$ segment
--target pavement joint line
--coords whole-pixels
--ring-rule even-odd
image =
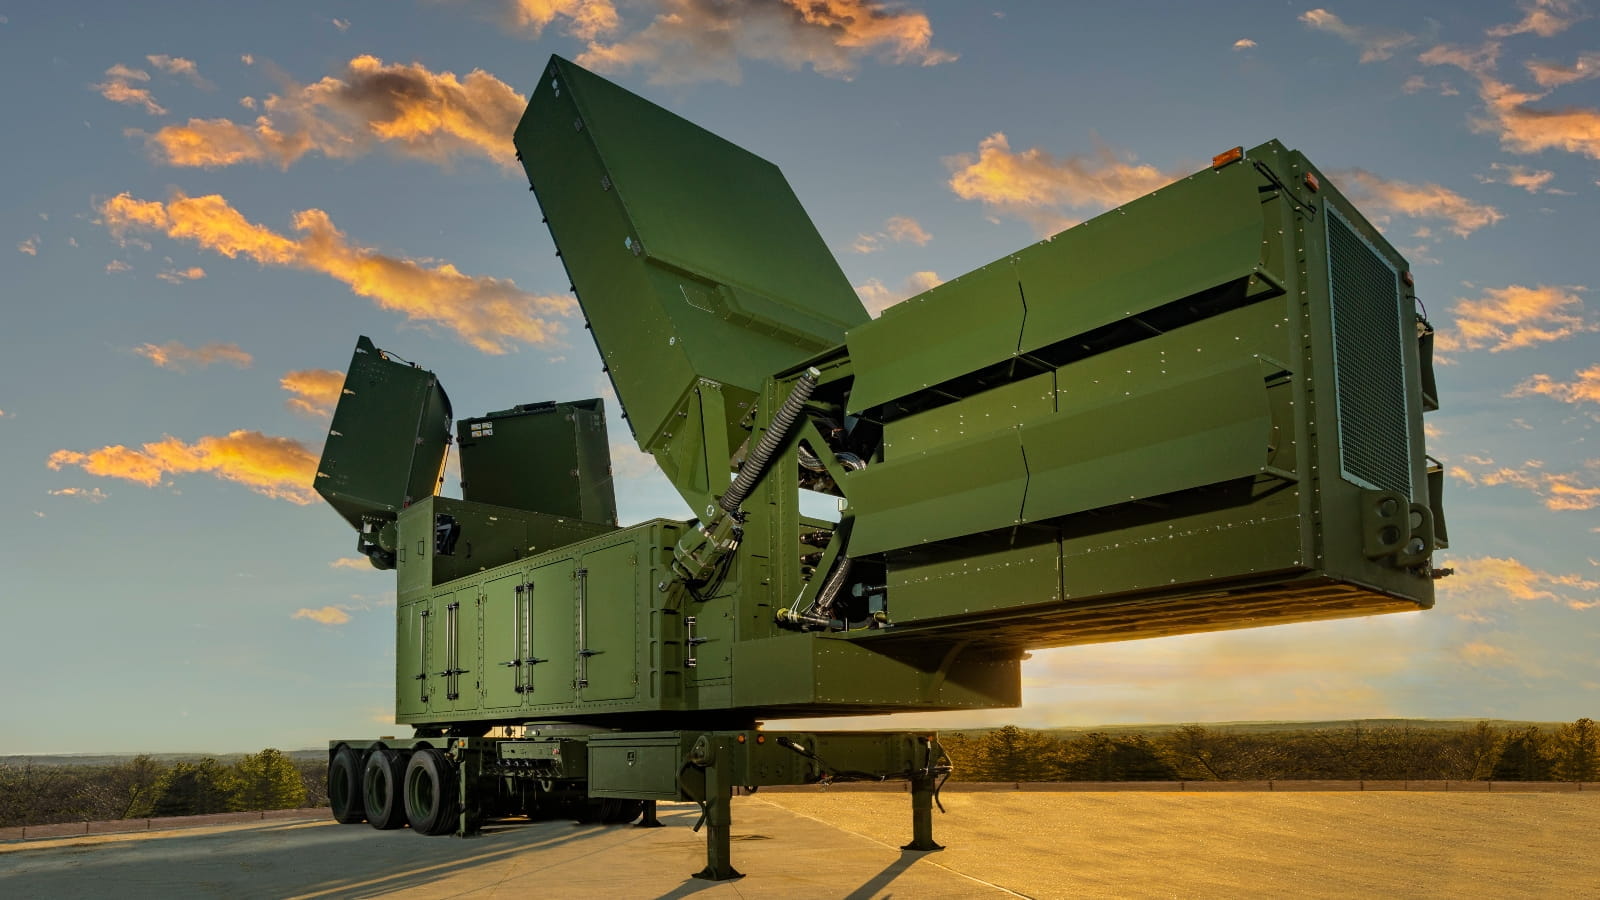
[[[427,866],[400,872],[394,872],[360,882],[339,885],[307,893],[293,895],[284,900],[308,900],[359,888],[369,887],[399,878],[413,876],[468,863],[479,862],[503,857],[520,852],[539,848],[561,840],[561,835],[530,844],[508,847],[473,856],[453,859]]]
[[[833,823],[788,808],[758,797],[751,797],[769,806],[784,812],[857,837],[885,848],[901,852],[911,852]],[[937,862],[928,855],[924,855],[915,862],[924,862],[967,880],[1003,892],[1008,895],[1026,900],[1037,900],[1031,896],[968,874]]]

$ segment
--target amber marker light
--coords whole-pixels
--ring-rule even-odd
[[[1408,270],[1401,274],[1401,280],[1409,287],[1414,287],[1414,278],[1411,272]]]
[[[765,740],[764,735],[760,735],[758,734],[755,741],[759,744],[764,744]]]
[[[740,734],[736,736],[736,741],[741,744],[745,744],[747,739],[744,734]]]
[[[1317,192],[1320,187],[1320,182],[1316,175],[1309,171],[1304,174],[1303,179],[1305,185],[1313,192]]]
[[[1214,156],[1212,164],[1214,169],[1219,169],[1239,160],[1243,159],[1243,147],[1239,146]]]

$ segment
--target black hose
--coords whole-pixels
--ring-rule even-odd
[[[725,512],[735,513],[767,469],[773,456],[786,438],[820,378],[820,371],[813,367],[802,373],[791,392],[775,414],[767,430],[741,466],[740,471],[720,500],[720,505]]]

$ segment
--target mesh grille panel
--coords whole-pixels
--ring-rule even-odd
[[[1329,264],[1342,469],[1344,477],[1363,486],[1410,493],[1410,458],[1408,442],[1401,305],[1398,274],[1347,222],[1330,208],[1328,219]]]

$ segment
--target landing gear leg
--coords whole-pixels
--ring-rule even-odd
[[[935,781],[933,775],[929,773],[914,776],[911,783],[913,838],[911,842],[900,849],[918,851],[935,851],[945,849],[933,841],[932,815]]]
[[[644,801],[642,819],[633,827],[648,828],[664,827],[657,817],[657,808],[655,799]]]
[[[736,879],[745,877],[731,866],[731,802],[732,796],[731,769],[726,750],[718,745],[712,765],[705,769],[706,792],[707,866],[693,877],[715,881]]]

